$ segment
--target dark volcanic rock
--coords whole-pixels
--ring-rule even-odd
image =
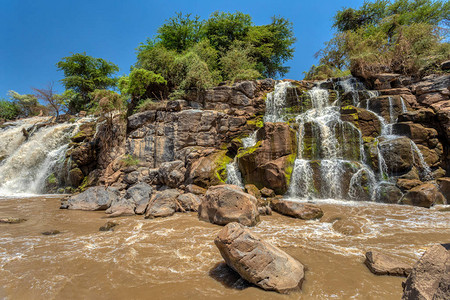
[[[426,300],[430,299],[437,300],[441,300],[450,299],[450,244],[438,244],[429,248],[414,266],[410,274],[403,285],[403,295],[402,299],[407,300]]]
[[[110,187],[96,186],[98,187],[92,187],[81,193],[70,197],[67,202],[68,206],[68,209],[83,210],[106,210],[111,204],[115,200],[119,198],[119,193],[117,189]]]
[[[281,214],[305,220],[320,219],[323,215],[323,211],[318,207],[313,205],[300,203],[286,200],[275,199],[271,201],[271,206],[273,210]]]
[[[278,248],[263,240],[240,224],[236,223],[230,223],[221,230],[214,241],[226,263],[246,280],[266,290],[275,291],[282,293],[286,293],[300,289],[304,276],[304,268],[302,264]]]
[[[366,259],[364,263],[369,269],[373,273],[377,275],[385,275],[402,276],[407,277],[411,272],[412,266],[409,265],[387,255],[374,251],[368,251],[365,255]]]
[[[214,224],[223,225],[233,222],[238,222],[246,226],[255,226],[259,221],[259,214],[257,206],[257,199],[251,195],[244,192],[240,187],[232,185],[222,185],[218,186],[214,186],[209,188],[199,208],[199,217],[200,219]]]

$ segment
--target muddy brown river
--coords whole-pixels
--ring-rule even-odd
[[[213,242],[214,238],[222,227],[199,221],[194,213],[178,214],[165,219],[146,220],[139,216],[113,219],[119,223],[114,232],[100,232],[98,228],[108,221],[103,212],[90,212],[59,210],[59,198],[55,196],[0,198],[0,217],[19,217],[29,219],[21,224],[0,224],[0,299],[400,299],[402,292],[401,283],[405,278],[373,275],[363,264],[365,251],[371,249],[385,252],[411,263],[415,262],[430,245],[450,241],[450,212],[439,211],[439,207],[430,210],[407,206],[346,202],[316,202],[326,213],[321,221],[303,221],[279,215],[263,216],[261,222],[253,230],[303,263],[307,269],[302,291],[288,295],[267,292],[247,284],[226,266]],[[60,234],[46,237],[40,233],[49,230],[60,230]]]

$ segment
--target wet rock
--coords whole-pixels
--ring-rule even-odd
[[[1,223],[8,224],[16,224],[21,223],[27,221],[27,219],[21,218],[10,217],[6,218],[0,218],[0,225]]]
[[[410,274],[403,285],[403,300],[414,300],[418,299],[422,300],[434,299],[432,300],[445,299],[450,299],[450,244],[438,244],[429,248],[414,266]]]
[[[118,223],[110,221],[109,221],[104,224],[104,225],[99,228],[99,231],[114,231],[114,228],[118,225],[119,225]]]
[[[253,184],[259,188],[267,187],[273,190],[278,194],[283,194],[287,192],[289,178],[294,162],[297,149],[297,143],[296,132],[285,123],[272,123],[266,122],[264,127],[258,130],[257,135],[258,142],[255,146],[239,151],[237,158],[238,164],[244,180],[247,184]]]
[[[388,203],[393,204],[397,204],[400,200],[402,198],[403,194],[400,189],[395,186],[395,185],[388,183],[380,183],[378,187],[377,188],[375,198],[377,202]]]
[[[379,149],[383,155],[389,174],[396,173],[403,173],[409,171],[413,165],[414,157],[411,145],[410,139],[406,137],[401,137],[393,139],[380,142],[378,146]]]
[[[145,216],[146,219],[150,218],[151,219],[159,217],[167,217],[172,215],[176,212],[177,206],[177,197],[181,194],[177,190],[173,189],[168,189],[154,194],[148,205]]]
[[[219,233],[214,242],[218,248],[227,265],[237,272],[246,280],[258,286],[263,289],[282,293],[286,293],[300,289],[304,278],[304,266],[299,262],[280,249],[265,241],[240,224],[234,222],[225,226]]]
[[[435,184],[426,183],[415,187],[408,191],[403,197],[400,202],[403,204],[418,206],[428,208],[435,204],[442,204],[446,203],[445,197],[442,194],[437,188]]]
[[[258,211],[260,215],[272,215],[272,209],[268,205],[266,206],[258,206]]]
[[[119,193],[117,189],[110,187],[96,186],[98,187],[92,187],[81,193],[70,197],[67,202],[68,206],[68,209],[83,210],[106,210],[111,204],[115,200],[119,198]]]
[[[221,184],[221,179],[225,180],[226,175],[225,167],[227,163],[232,161],[232,159],[226,156],[226,150],[222,151],[215,151],[198,158],[193,161],[188,168],[188,175],[185,181],[189,184],[193,184],[199,186],[203,188],[208,188],[209,186]]]
[[[439,188],[442,193],[446,199],[447,200],[447,204],[450,204],[450,178],[448,177],[442,177],[437,180],[438,184],[439,184]]]
[[[62,233],[58,230],[50,230],[48,231],[42,232],[42,235],[48,235],[46,236],[52,235],[56,235]]]
[[[186,193],[178,196],[177,200],[178,206],[177,211],[186,212],[186,211],[190,211],[197,212],[199,207],[201,203],[201,199],[196,195],[192,193]]]
[[[84,178],[84,175],[80,168],[74,168],[69,171],[69,182],[71,186],[77,187],[81,184]]]
[[[422,184],[424,183],[419,180],[415,179],[403,179],[401,178],[397,180],[397,186],[403,190],[409,190],[413,188]]]
[[[260,190],[254,185],[252,184],[248,184],[244,186],[247,193],[253,196],[257,199],[259,199],[261,198],[261,194]]]
[[[369,269],[373,273],[377,275],[383,275],[402,276],[407,277],[411,272],[412,266],[402,262],[392,257],[376,251],[368,251],[365,255],[366,259],[364,263]]]
[[[246,226],[255,226],[259,221],[259,215],[257,207],[257,199],[251,195],[243,192],[240,187],[232,185],[222,185],[218,186],[214,186],[209,188],[199,208],[199,219],[215,224],[221,225],[225,225],[232,222],[238,222]]]
[[[323,216],[323,212],[321,208],[313,205],[300,203],[286,200],[275,199],[271,201],[271,208],[275,211],[281,214],[304,220],[319,219]]]
[[[274,191],[271,189],[264,187],[263,187],[260,192],[261,192],[261,196],[265,197],[266,198],[274,197],[276,196]]]

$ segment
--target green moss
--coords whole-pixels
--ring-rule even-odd
[[[57,182],[57,181],[56,177],[54,173],[52,173],[52,174],[48,176],[47,181],[48,184],[56,184]]]
[[[239,158],[243,157],[244,155],[251,154],[257,150],[261,145],[262,141],[258,141],[253,147],[250,147],[245,149],[241,148],[236,157]]]
[[[69,123],[75,123],[76,121],[76,119],[75,118],[71,118],[70,120],[69,118]]]
[[[88,181],[88,176],[85,176],[82,182],[78,188],[81,192],[85,191],[87,187],[89,180]]]
[[[227,156],[225,151],[220,155],[218,156],[215,162],[216,166],[215,173],[216,178],[222,183],[225,183],[227,178],[226,170],[226,166],[234,160],[231,157]]]
[[[296,154],[294,153],[290,155],[289,155],[287,160],[286,163],[285,171],[286,185],[289,186],[291,180],[292,172],[293,174],[294,163],[296,158]]]
[[[260,128],[263,127],[264,123],[263,120],[263,116],[256,116],[255,118],[247,121],[247,125],[254,127]]]
[[[126,167],[138,165],[140,162],[140,160],[131,155],[127,154],[122,160],[122,162],[124,165]]]

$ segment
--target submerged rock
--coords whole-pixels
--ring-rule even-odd
[[[48,235],[46,236],[59,234],[62,233],[58,230],[50,230],[48,231],[42,232],[42,235]]]
[[[307,220],[316,219],[320,219],[323,215],[322,209],[318,207],[313,205],[300,203],[286,200],[275,199],[271,201],[271,206],[273,210],[281,214],[300,219]]]
[[[110,187],[97,186],[89,188],[84,192],[70,197],[67,202],[68,209],[93,211],[98,210],[105,210],[110,207],[111,203],[119,198],[119,193],[117,189]]]
[[[225,225],[232,222],[238,222],[246,226],[255,226],[259,221],[259,214],[257,206],[257,199],[251,195],[244,192],[240,187],[232,185],[222,185],[218,186],[214,186],[209,188],[199,208],[199,219],[215,224],[221,225]]]
[[[286,293],[300,289],[304,278],[304,266],[299,262],[283,251],[269,243],[263,240],[240,224],[234,222],[225,226],[219,233],[214,242],[218,248],[227,265],[237,272],[246,280],[266,290],[275,291],[282,293]]]
[[[369,269],[373,273],[377,275],[385,275],[402,276],[407,277],[411,272],[412,266],[409,265],[387,255],[374,251],[368,251],[365,255],[366,259],[364,263]]]
[[[0,223],[12,224],[16,224],[21,223],[26,221],[28,219],[20,218],[9,217],[7,218],[0,218]]]
[[[450,244],[438,244],[429,248],[414,266],[410,274],[403,285],[403,295],[402,299],[407,300],[419,299],[420,300],[427,300],[450,299]]]
[[[108,221],[108,222],[104,224],[104,225],[99,228],[99,231],[114,231],[114,226],[115,228],[118,224],[118,223],[110,221]]]

